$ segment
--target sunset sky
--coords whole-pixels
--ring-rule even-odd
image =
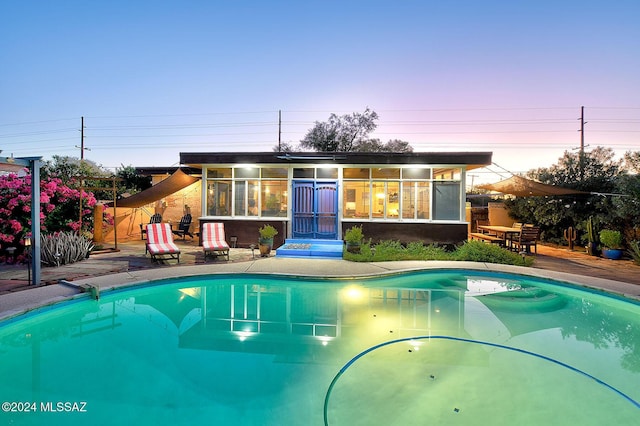
[[[408,140],[416,151],[493,151],[494,168],[473,172],[478,182],[500,180],[492,171],[521,172],[554,164],[564,151],[580,147],[580,107],[585,106],[585,145],[612,147],[619,154],[640,148],[640,4],[637,0],[441,1],[346,1],[64,1],[0,1],[0,148],[5,156],[64,155],[79,157],[81,116],[85,118],[85,157],[105,167],[177,165],[180,151],[271,151],[278,141],[278,111],[282,111],[282,142],[298,142],[316,121],[326,121],[332,112],[340,115],[372,109],[380,116],[373,138]]]

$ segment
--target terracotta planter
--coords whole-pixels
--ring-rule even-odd
[[[261,239],[263,238],[259,239],[259,249],[261,257],[269,257],[273,244],[273,239]]]

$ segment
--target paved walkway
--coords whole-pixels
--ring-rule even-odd
[[[201,249],[194,241],[177,241],[182,250],[180,266],[173,259],[166,264],[155,264],[145,255],[143,242],[138,240],[119,244],[119,251],[92,255],[89,259],[70,265],[42,268],[42,285],[35,287],[28,285],[26,265],[0,265],[0,320],[39,306],[80,295],[81,290],[78,286],[85,284],[96,286],[102,291],[116,287],[130,285],[155,279],[224,272],[276,273],[321,276],[347,276],[370,275],[403,270],[442,268],[463,268],[502,271],[557,279],[588,287],[603,289],[634,298],[640,299],[640,267],[627,260],[615,261],[589,256],[584,253],[546,246],[540,246],[533,267],[528,268],[467,262],[408,261],[392,262],[358,263],[326,259],[260,258],[258,250],[239,248],[231,249],[229,263],[224,259],[204,260]]]

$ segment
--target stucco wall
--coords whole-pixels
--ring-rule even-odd
[[[514,223],[514,219],[510,218],[507,210],[502,203],[491,202],[493,203],[488,203],[489,220],[491,225],[502,226],[510,226]]]
[[[160,213],[163,218],[163,222],[171,222],[177,229],[177,225],[184,214],[187,206],[188,206],[193,219],[191,227],[192,233],[199,229],[198,219],[201,215],[201,182],[199,181],[187,187],[150,205],[138,208],[117,208],[116,222],[118,227],[117,232],[119,241],[125,241],[135,239],[140,239],[140,224],[145,225],[149,222],[150,216],[156,213]],[[105,245],[114,244],[114,234],[113,229],[109,229],[104,235]],[[112,215],[114,214],[114,208],[109,208],[105,210]]]

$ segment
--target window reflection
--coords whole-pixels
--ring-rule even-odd
[[[347,181],[344,183],[343,202],[343,211],[344,217],[355,218],[369,218],[369,180],[365,181]]]
[[[262,205],[261,216],[287,216],[287,181],[262,181],[262,187],[261,196]]]

